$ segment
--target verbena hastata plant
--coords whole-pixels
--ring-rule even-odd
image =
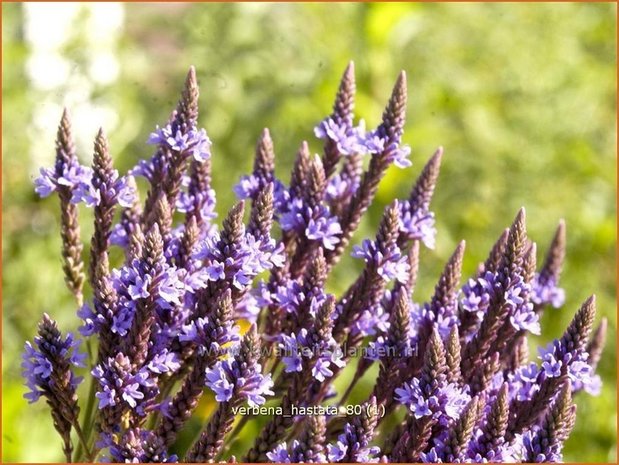
[[[323,156],[312,155],[305,141],[300,147],[288,185],[274,177],[274,145],[266,128],[258,140],[253,173],[242,178],[234,189],[240,200],[228,213],[219,229],[214,223],[215,194],[211,187],[211,143],[204,129],[197,128],[198,90],[194,69],[189,72],[179,104],[166,123],[149,136],[156,153],[122,177],[115,171],[104,132],[96,135],[92,168],[79,165],[67,112],[63,113],[56,144],[56,163],[36,180],[36,191],[44,197],[56,192],[60,198],[63,267],[67,285],[76,299],[89,356],[80,353],[80,340],[71,335],[63,337],[51,317],[44,315],[33,344],[27,342],[23,366],[31,403],[45,397],[62,440],[66,461],[104,459],[117,462],[233,461],[228,448],[248,421],[260,420],[261,430],[240,459],[246,462],[416,462],[557,461],[575,420],[574,392],[597,392],[601,381],[594,373],[603,346],[605,322],[591,335],[596,299],[588,298],[562,336],[540,351],[539,362],[528,360],[527,334],[540,334],[539,317],[547,306],[560,307],[565,299],[558,283],[565,250],[565,226],[560,223],[541,268],[536,272],[536,245],[526,237],[524,210],[519,211],[512,225],[502,233],[476,274],[460,285],[464,243],[460,243],[446,265],[429,303],[412,298],[418,270],[420,244],[433,248],[435,236],[434,215],[429,209],[442,155],[440,148],[429,160],[407,199],[395,201],[385,209],[376,237],[353,246],[352,255],[365,263],[361,273],[340,297],[326,293],[328,274],[345,252],[387,169],[392,165],[408,167],[410,148],[401,144],[407,98],[405,73],[399,75],[379,126],[372,131],[353,123],[354,73],[352,62],[344,73],[331,115],[315,127],[314,134],[325,142]],[[217,406],[187,451],[174,448],[178,433],[193,415],[205,390],[213,391]],[[86,274],[78,218],[78,203],[94,208],[94,227]],[[350,393],[372,365],[378,366],[374,387],[360,406],[345,404]],[[91,391],[84,403],[78,401],[77,388],[82,379],[73,370],[89,363]],[[125,262],[112,269],[109,258],[111,246],[124,249]],[[149,186],[144,203],[140,203],[134,177],[144,178]],[[352,381],[344,392],[336,392],[332,383],[342,374]],[[238,321],[248,319],[252,326],[242,335]],[[92,299],[84,300],[83,282],[92,288]],[[258,411],[266,403],[272,410]]]

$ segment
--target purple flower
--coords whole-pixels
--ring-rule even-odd
[[[71,200],[72,203],[77,204],[83,202],[86,206],[92,207],[100,205],[102,201],[102,197],[105,197],[107,205],[118,203],[121,206],[127,208],[131,207],[135,199],[136,193],[132,183],[125,177],[119,177],[117,169],[113,171],[110,179],[104,181],[100,186],[96,187],[90,179],[87,180],[83,179],[75,186]]]
[[[174,130],[173,126],[169,124],[162,128],[157,127],[155,131],[150,134],[147,143],[164,146],[171,150],[179,153],[191,155],[197,162],[204,162],[211,158],[211,142],[204,129],[191,129],[185,133],[179,129]]]
[[[192,342],[196,344],[199,355],[218,353],[224,344],[231,343],[235,343],[239,341],[239,328],[228,320],[224,325],[220,324],[216,321],[207,317],[198,317],[190,323],[182,326],[178,337],[181,342]]]
[[[562,306],[565,300],[565,293],[563,289],[557,286],[556,279],[550,278],[551,279],[546,279],[537,272],[533,280],[532,287],[531,301],[536,304],[539,305],[551,304],[554,308],[558,308]]]
[[[104,362],[96,366],[91,372],[94,378],[98,380],[100,388],[96,395],[99,400],[99,409],[124,403],[142,416],[146,414],[146,407],[151,404],[158,391],[154,380],[147,369],[143,368],[136,371],[132,368],[130,360],[123,353],[119,353],[113,358],[109,358]]]
[[[397,401],[407,406],[416,419],[427,416],[431,416],[437,419],[442,423],[446,423],[450,420],[457,419],[470,400],[470,397],[465,390],[454,383],[442,383],[437,386],[426,384],[417,378],[413,378],[410,382],[395,390]]]
[[[232,245],[226,244],[215,231],[202,242],[194,256],[195,260],[200,260],[204,271],[198,271],[199,275],[203,281],[211,281],[230,280],[233,286],[239,289],[245,289],[259,273],[283,265],[283,247],[274,240],[267,237],[258,239],[244,231],[239,243]]]
[[[304,204],[303,200],[296,198],[291,202],[289,210],[281,215],[280,222],[282,230],[287,231],[295,231],[310,240],[320,241],[326,249],[333,250],[335,246],[339,241],[339,235],[342,231],[339,223],[336,218],[330,215],[328,208],[319,205],[314,208],[310,208]]]
[[[305,231],[305,235],[308,239],[313,240],[321,241],[324,248],[329,250],[333,250],[339,241],[339,237],[337,237],[342,231],[337,219],[333,217],[320,217],[316,219],[310,218],[307,227]]]
[[[308,337],[308,329],[302,328],[297,334],[293,333],[289,335],[285,334],[280,334],[278,347],[282,350],[281,359],[285,366],[284,370],[288,373],[293,372],[299,372],[305,369],[310,369],[315,380],[323,382],[326,378],[333,376],[332,366],[342,367],[346,365],[342,358],[343,354],[335,341],[332,337],[326,340],[322,340],[314,342],[312,338]],[[304,365],[304,359],[308,360]]]
[[[436,233],[434,213],[431,212],[424,208],[414,208],[409,200],[399,201],[400,211],[401,225],[400,229],[402,234],[409,240],[421,240],[428,249],[434,249]]]
[[[371,263],[376,269],[378,274],[387,282],[394,280],[404,283],[407,281],[409,273],[409,266],[406,257],[402,256],[399,247],[395,246],[390,250],[385,253],[379,249],[376,242],[366,239],[361,246],[353,246],[352,257],[363,259],[366,264]]]
[[[160,353],[156,354],[150,361],[147,366],[150,371],[157,374],[168,373],[172,373],[176,371],[181,367],[180,362],[178,354],[173,352],[169,352],[168,349],[163,349]]]
[[[339,435],[336,443],[327,445],[329,462],[341,462],[339,461],[358,463],[373,463],[378,462],[377,456],[380,452],[380,448],[368,444],[369,440],[373,431],[364,431],[363,426],[357,423],[359,417],[355,417],[352,423],[347,423],[342,434]]]
[[[290,455],[288,452],[286,442],[281,442],[283,443],[278,444],[276,448],[266,454],[269,460],[274,463],[291,463]]]
[[[51,392],[53,388],[52,374],[54,370],[62,369],[58,363],[67,364],[67,371],[69,366],[83,367],[86,354],[80,353],[79,349],[81,341],[74,338],[73,334],[69,333],[63,341],[58,332],[58,337],[53,339],[45,339],[41,336],[35,337],[33,346],[29,341],[25,343],[21,366],[23,370],[22,372],[29,390],[24,396],[31,403],[37,401],[41,396]],[[69,369],[69,384],[74,390],[83,379],[74,375],[73,371]]]
[[[342,460],[345,456],[349,447],[338,440],[335,444],[328,444],[328,457],[329,461],[334,462],[338,462]]]
[[[206,386],[210,388],[216,395],[217,402],[229,402],[233,395],[238,395],[246,399],[250,407],[261,405],[266,401],[264,396],[269,395],[275,395],[271,389],[273,385],[270,374],[263,376],[261,373],[261,366],[257,363],[247,369],[250,371],[243,376],[242,370],[238,361],[230,359],[226,359],[217,362],[213,367],[206,370]]]
[[[356,128],[347,123],[338,124],[334,119],[328,117],[318,124],[314,129],[315,136],[320,139],[329,139],[335,143],[339,152],[343,155],[350,155],[360,153],[366,153],[366,148],[364,144],[365,140],[363,133],[364,129],[363,125]]]
[[[104,436],[104,440],[100,442],[100,447],[105,448],[109,448],[110,461],[116,463],[177,463],[179,458],[175,455],[169,455],[163,442],[154,432],[137,428],[132,428],[123,433],[121,437],[117,438],[107,435]]]
[[[75,160],[71,160],[71,162],[62,164],[62,174],[59,176],[54,168],[40,168],[40,176],[35,179],[35,192],[42,198],[49,196],[53,192],[57,190],[59,186],[68,188],[73,192],[83,183],[88,182],[92,176],[92,169],[81,165]]]

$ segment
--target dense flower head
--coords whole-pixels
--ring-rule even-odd
[[[376,269],[378,274],[386,281],[396,280],[404,284],[408,278],[409,266],[406,257],[401,254],[400,250],[396,245],[392,250],[384,251],[380,250],[376,242],[366,239],[361,246],[353,246],[352,257],[363,259],[366,264],[371,263]]]
[[[359,127],[354,127],[347,122],[342,122],[338,124],[333,118],[329,117],[319,123],[314,129],[315,136],[320,139],[329,139],[335,143],[339,152],[343,155],[350,155],[360,153],[371,153],[366,145],[365,130],[363,123]],[[383,149],[376,147],[377,151]]]
[[[306,304],[306,300],[310,299],[309,306],[309,312],[313,317],[326,298],[325,294],[311,296],[306,293],[301,283],[296,280],[288,280],[277,287],[274,293],[271,294],[270,302],[276,303],[283,310],[288,313],[297,314],[302,305]],[[266,294],[262,293],[263,298],[266,298]]]
[[[162,146],[172,151],[192,156],[197,162],[204,162],[211,158],[211,147],[212,143],[204,129],[193,128],[185,132],[175,126],[175,124],[169,124],[161,128],[158,125],[155,131],[151,133],[148,139],[148,143]]]
[[[593,374],[593,370],[588,362],[588,354],[583,351],[576,352],[567,350],[560,340],[554,340],[545,347],[539,347],[539,357],[541,360],[541,370],[546,377],[557,377],[566,373],[571,383],[573,391],[577,391],[583,389],[589,393],[595,395],[599,394],[601,386],[601,381],[598,375]]]
[[[175,454],[168,455],[165,449],[165,445],[157,438],[153,432],[145,429],[137,428],[132,428],[125,432],[122,436],[121,440],[115,442],[109,435],[99,444],[103,447],[109,447],[109,459],[103,460],[115,463],[146,463],[150,462],[161,463],[178,463],[178,458]]]
[[[463,286],[461,303],[464,310],[474,315],[480,320],[488,310],[491,301],[502,301],[509,309],[509,321],[516,330],[524,330],[536,334],[540,334],[539,316],[534,312],[533,305],[528,296],[531,292],[531,285],[527,283],[519,276],[505,280],[501,274],[486,271],[482,276],[470,280]]]
[[[274,187],[273,190],[275,211],[281,211],[285,208],[287,203],[290,199],[290,194],[282,182],[276,179],[267,181],[260,177],[254,174],[242,176],[237,184],[233,188],[237,198],[241,200],[246,199],[256,199],[260,190],[264,188],[267,182],[273,182]]]
[[[244,295],[242,300],[236,305],[236,316],[254,323],[261,310],[274,301],[274,298],[268,286],[264,281],[260,281],[257,285]]]
[[[320,205],[313,208],[306,205],[302,199],[295,198],[290,202],[288,211],[281,214],[280,220],[280,224],[283,231],[294,231],[312,241],[316,241],[322,244],[325,249],[333,250],[339,241],[339,235],[342,231],[341,227],[336,217],[332,216],[326,206]]]
[[[132,184],[127,177],[118,177],[118,173],[115,169],[113,176],[102,185],[97,187],[89,180],[83,180],[77,184],[73,192],[72,203],[79,203],[83,202],[87,207],[93,207],[101,204],[103,196],[107,200],[105,201],[111,204],[117,203],[121,206],[127,208],[131,207],[134,201],[136,193]]]
[[[359,437],[355,428],[349,423],[346,425],[343,433],[339,435],[336,442],[328,445],[328,452],[327,457],[330,462],[344,462],[346,457],[353,455],[358,463],[374,463],[379,461],[380,447],[374,446],[368,446],[363,439]]]
[[[343,354],[332,337],[325,340],[313,341],[308,335],[308,330],[303,328],[296,334],[281,334],[279,344],[282,354],[281,358],[286,372],[300,372],[305,368],[310,370],[314,379],[322,382],[327,378],[333,376],[333,369],[336,367],[342,368],[346,364],[342,359]]]
[[[556,308],[558,308],[562,306],[565,300],[565,293],[563,289],[557,285],[556,279],[552,277],[544,279],[544,276],[537,273],[532,283],[532,290],[531,301],[538,305],[544,305],[549,304]]]
[[[410,154],[410,147],[406,145],[400,147],[399,142],[390,142],[390,136],[380,127],[372,131],[366,131],[363,119],[358,126],[354,127],[348,122],[337,123],[333,118],[329,117],[322,121],[315,127],[314,132],[315,136],[321,139],[329,139],[335,143],[338,150],[342,155],[363,154],[373,154],[388,153],[387,161],[400,168],[406,168],[412,164],[408,158]]]
[[[400,208],[401,228],[401,233],[409,240],[421,240],[427,248],[434,249],[436,233],[434,213],[425,209],[417,208],[412,208],[410,200],[399,201]]]
[[[306,460],[302,445],[299,441],[295,439],[288,445],[284,442],[280,443],[271,451],[266,454],[267,458],[274,463],[322,463],[326,462],[326,456],[322,453],[315,454],[311,460]]]
[[[250,407],[262,405],[266,401],[265,396],[275,395],[272,390],[273,384],[270,374],[264,375],[261,374],[261,366],[258,362],[249,367],[243,367],[238,360],[228,358],[217,362],[213,368],[207,369],[206,374],[206,385],[215,393],[217,402],[227,402],[235,395],[243,397],[247,402]]]
[[[438,311],[432,307],[431,303],[426,302],[422,304],[413,303],[411,311],[411,321],[412,319],[411,332],[413,337],[417,336],[420,328],[428,325],[435,326],[443,338],[447,337],[452,327],[458,324],[458,317],[455,313],[455,309],[450,307],[441,307]]]
[[[428,416],[432,417],[446,424],[450,420],[457,419],[459,415],[470,400],[470,398],[465,389],[453,383],[442,383],[436,387],[417,378],[413,378],[410,382],[395,390],[398,402],[407,406],[416,419]]]
[[[212,189],[207,189],[206,191],[193,193],[184,191],[180,193],[178,198],[176,201],[176,210],[182,213],[194,213],[197,205],[201,207],[200,214],[202,218],[210,220],[216,217],[217,213],[215,212],[216,198],[216,192]]]
[[[562,462],[562,455],[560,450],[549,450],[540,443],[537,432],[538,428],[525,432],[521,438],[521,452],[523,460],[539,463],[550,462],[550,463],[557,462]]]
[[[325,192],[325,199],[328,201],[334,202],[350,196],[355,193],[359,186],[359,182],[358,178],[344,176],[340,174],[336,174],[329,179]]]
[[[91,168],[81,165],[75,159],[70,162],[62,165],[62,174],[59,176],[55,168],[41,168],[39,177],[35,178],[35,192],[42,198],[47,197],[57,190],[60,185],[71,190],[71,192],[75,192],[81,185],[89,183],[92,176],[92,172]]]
[[[275,177],[275,152],[268,128],[259,137],[253,169],[232,188],[240,200],[217,226],[216,195],[211,186],[211,142],[205,130],[197,128],[199,94],[195,70],[191,67],[178,105],[167,123],[151,133],[148,142],[157,146],[152,158],[140,161],[125,177],[115,170],[103,131],[96,136],[92,169],[78,163],[65,112],[59,131],[56,162],[35,180],[35,190],[42,198],[57,192],[63,209],[63,271],[77,303],[81,334],[97,352],[90,357],[93,391],[81,416],[76,389],[81,380],[72,371],[86,360],[72,334],[62,337],[53,320],[45,316],[33,343],[26,343],[22,366],[30,403],[43,396],[51,408],[55,428],[62,437],[67,462],[102,460],[133,463],[178,461],[185,444],[178,436],[197,409],[206,386],[213,392],[217,405],[201,432],[180,460],[196,462],[237,461],[227,453],[253,412],[237,423],[240,407],[256,409],[269,401],[282,412],[265,418],[243,462],[460,462],[561,461],[563,444],[576,420],[571,392],[600,393],[601,379],[595,372],[602,351],[606,322],[590,337],[596,310],[594,296],[586,301],[563,336],[539,351],[539,361],[528,360],[528,336],[541,334],[540,317],[546,305],[560,307],[566,298],[558,283],[565,252],[565,224],[560,222],[542,268],[536,266],[536,245],[526,235],[524,208],[505,231],[475,275],[460,285],[465,244],[461,240],[445,267],[428,301],[418,299],[415,287],[421,263],[420,243],[434,249],[437,236],[435,214],[429,209],[443,154],[440,147],[423,168],[408,197],[388,206],[374,238],[360,238],[350,253],[365,263],[359,276],[347,276],[346,262],[332,272],[346,252],[390,165],[409,167],[411,148],[402,144],[407,96],[405,72],[399,75],[379,126],[367,131],[363,119],[354,126],[354,64],[347,66],[331,113],[313,131],[323,142],[323,155],[311,155],[308,143],[301,144],[288,185]],[[82,253],[76,203],[93,207],[95,229],[90,249],[89,290],[82,290]],[[347,399],[360,398],[354,388],[367,385],[369,373],[378,373],[364,404],[354,405]],[[337,405],[339,410],[306,415],[292,410]],[[132,175],[150,184],[142,204]],[[356,369],[341,392],[341,373]],[[113,244],[124,248],[122,262],[109,248]],[[252,324],[241,338],[245,319]]]
[[[64,340],[60,338],[50,341],[38,336],[34,340],[34,345],[29,342],[25,343],[24,352],[22,356],[22,363],[23,375],[26,380],[26,385],[30,391],[23,395],[31,403],[36,401],[44,394],[49,391],[53,371],[59,368],[54,366],[54,361],[51,357],[62,359],[75,367],[84,367],[86,354],[79,351],[81,341],[74,338],[73,333],[68,333]],[[75,390],[84,378],[75,376],[74,372],[70,370],[70,384]]]
[[[142,368],[138,370],[133,369],[129,358],[122,353],[118,353],[114,358],[110,358],[97,366],[92,370],[92,374],[99,384],[99,389],[96,395],[99,409],[116,406],[118,404],[125,404],[136,411],[139,415],[143,416],[147,414],[147,408],[153,405],[154,398],[158,392],[157,386],[152,374],[148,368]]]
[[[179,338],[180,342],[192,342],[198,345],[198,353],[202,355],[208,353],[216,354],[221,351],[224,345],[239,342],[239,327],[228,321],[223,325],[212,318],[206,317],[200,317],[186,325],[183,325],[180,331]]]
[[[211,236],[203,240],[194,256],[197,260],[201,260],[203,265],[192,278],[197,282],[201,280],[204,284],[210,281],[230,280],[235,288],[242,289],[251,284],[255,276],[266,270],[282,266],[283,262],[282,246],[273,239],[268,237],[256,238],[251,234],[244,234],[240,243],[233,246],[224,244],[218,233],[213,232]]]

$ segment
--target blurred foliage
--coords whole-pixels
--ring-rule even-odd
[[[329,112],[340,75],[349,59],[356,62],[358,88],[357,113],[371,126],[377,123],[399,69],[408,71],[410,97],[405,141],[412,145],[414,166],[406,170],[390,169],[355,240],[373,234],[384,206],[395,197],[404,197],[429,156],[439,144],[446,152],[433,206],[437,217],[438,237],[435,251],[423,250],[416,300],[427,299],[446,259],[461,238],[468,240],[463,275],[470,275],[520,206],[527,207],[529,233],[544,254],[560,217],[568,224],[568,255],[562,282],[568,294],[565,309],[547,311],[543,319],[543,335],[534,346],[560,335],[581,302],[593,291],[598,295],[599,313],[609,319],[608,347],[599,369],[605,385],[599,397],[578,396],[578,423],[565,449],[565,461],[616,461],[616,270],[616,130],[616,6],[612,4],[403,4],[126,4],[126,22],[117,52],[121,74],[116,84],[95,87],[89,98],[111,105],[118,113],[118,124],[108,130],[118,167],[124,171],[151,152],[144,142],[153,126],[165,122],[176,101],[188,65],[195,64],[201,86],[201,121],[214,143],[214,179],[220,215],[234,202],[231,185],[251,167],[254,143],[262,128],[269,127],[275,142],[279,175],[287,180],[294,154],[303,138],[318,152],[321,146],[312,135],[312,127]],[[33,89],[24,68],[29,51],[23,36],[23,5],[3,3],[3,394],[3,461],[58,461],[60,448],[44,403],[28,406],[22,395],[19,359],[24,340],[32,337],[41,311],[50,311],[66,331],[76,329],[75,309],[60,272],[57,201],[37,201],[30,181],[35,170],[29,148],[38,135],[29,130],[33,116],[53,95]],[[343,290],[360,264],[344,258],[329,283],[334,291]],[[78,71],[88,53],[81,43],[79,19],[65,54]],[[246,427],[239,443],[247,443],[257,432],[257,426]],[[357,392],[370,389],[371,376],[367,376]],[[54,141],[49,139],[47,159],[52,163]],[[84,161],[89,159],[90,147],[79,147]],[[84,239],[91,228],[84,226]]]

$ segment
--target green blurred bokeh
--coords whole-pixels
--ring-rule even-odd
[[[164,123],[174,105],[188,66],[195,64],[201,86],[201,122],[214,142],[213,183],[217,191],[220,216],[235,201],[230,186],[251,167],[254,143],[262,128],[269,127],[275,142],[279,174],[286,179],[299,141],[308,139],[313,150],[320,151],[311,129],[330,109],[341,72],[349,60],[355,60],[358,88],[356,113],[372,126],[377,123],[399,69],[408,71],[409,105],[405,141],[412,146],[413,167],[405,170],[390,169],[355,240],[372,235],[384,206],[395,197],[403,197],[437,145],[445,148],[444,161],[433,204],[438,230],[436,250],[423,250],[416,299],[427,299],[447,257],[461,238],[468,240],[463,274],[471,275],[503,228],[507,226],[520,206],[526,206],[529,236],[537,242],[541,260],[560,217],[568,224],[567,262],[561,283],[568,295],[565,308],[544,313],[542,338],[533,339],[533,346],[560,335],[581,302],[592,292],[598,295],[599,315],[609,318],[608,347],[598,370],[605,384],[600,396],[577,395],[578,422],[565,448],[565,461],[616,461],[616,261],[616,129],[616,6],[612,4],[329,4],[124,4],[124,23],[113,51],[121,72],[115,82],[91,85],[86,100],[105,103],[118,114],[116,125],[107,129],[118,168],[126,170],[151,152],[144,142],[154,125]],[[41,142],[32,120],[53,101],[61,105],[66,87],[44,90],[33,87],[26,63],[32,51],[24,34],[25,5],[3,3],[3,305],[2,461],[61,461],[60,445],[43,402],[30,406],[25,401],[19,365],[23,342],[33,336],[40,313],[50,311],[65,331],[76,329],[75,307],[64,285],[60,267],[57,200],[37,200],[31,182],[41,160],[50,166],[53,159],[53,136]],[[61,53],[70,62],[70,73],[88,77],[86,69],[95,51],[88,48],[88,7],[71,24],[71,40]],[[335,292],[344,288],[360,265],[344,258],[329,282]],[[369,377],[359,387],[358,401],[371,387]],[[91,147],[82,144],[79,155],[88,163]],[[249,441],[257,431],[248,426],[240,443]],[[49,148],[43,153],[32,153],[35,142]],[[83,129],[94,136],[97,125]],[[83,226],[85,241],[91,228]],[[104,5],[95,14],[105,14]]]

